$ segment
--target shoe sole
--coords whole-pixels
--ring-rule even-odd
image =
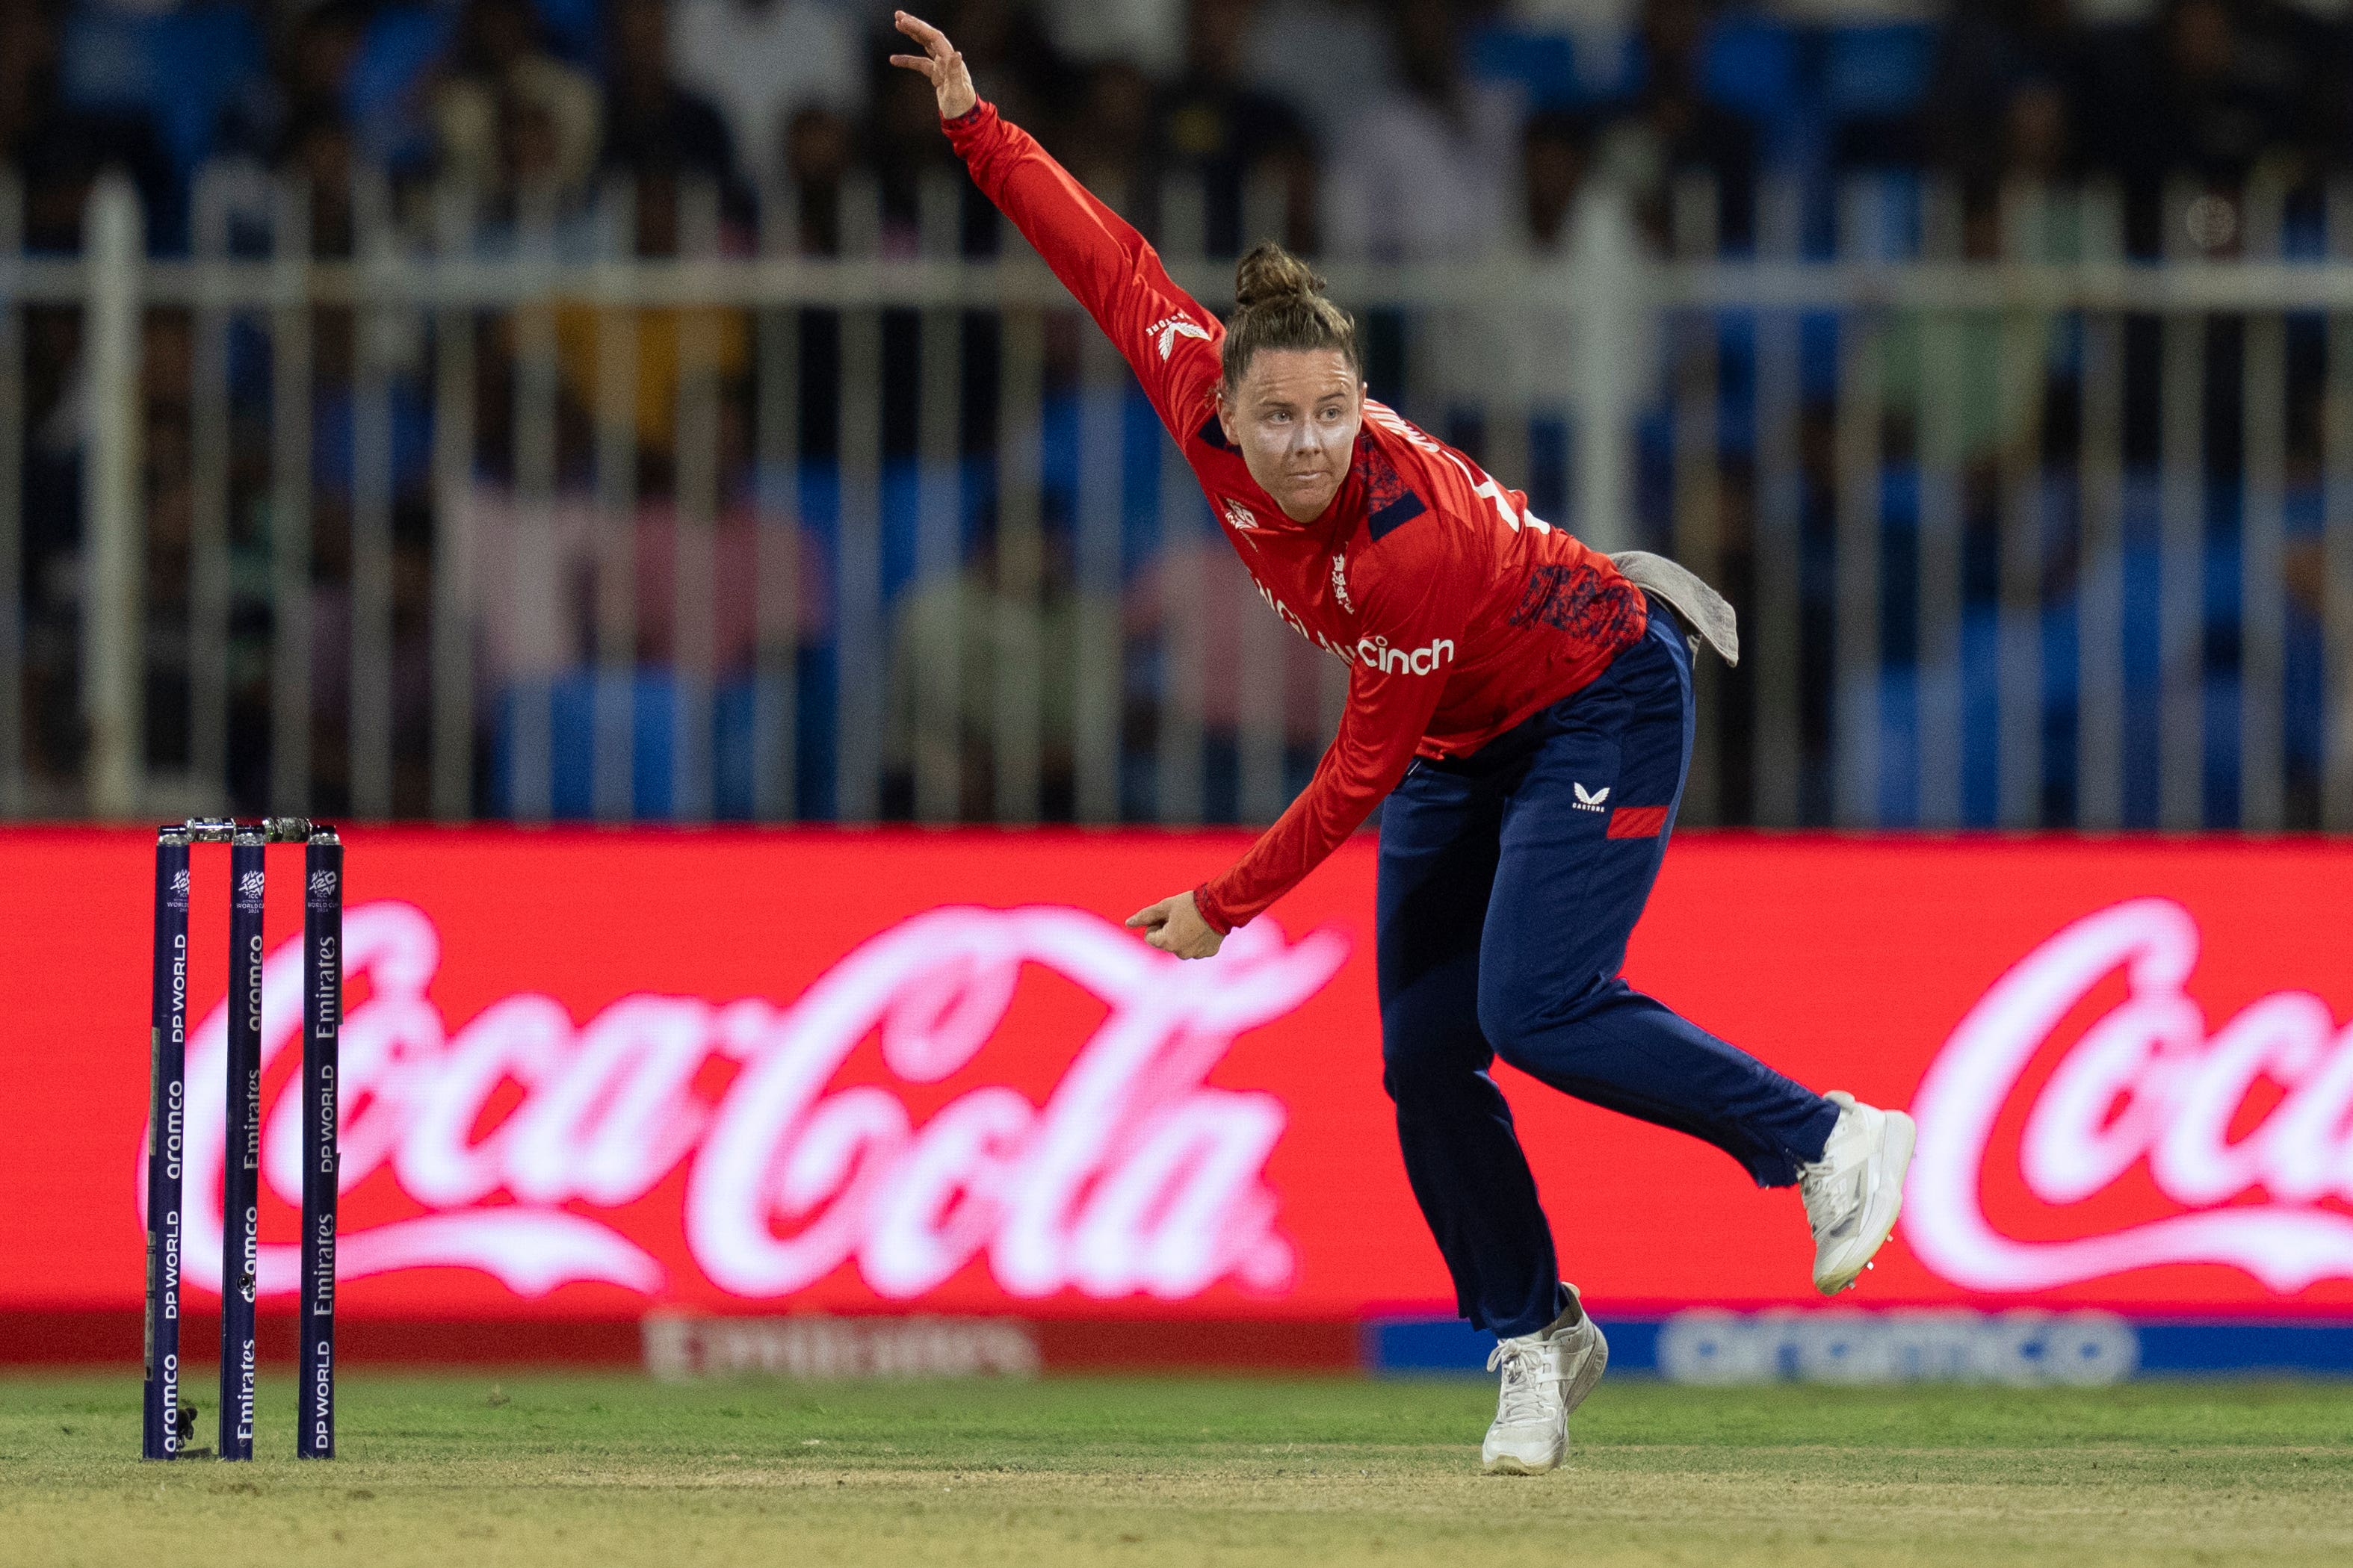
[[[1842,1273],[1814,1280],[1820,1293],[1831,1297],[1852,1288],[1892,1234],[1901,1213],[1905,1183],[1916,1142],[1916,1124],[1905,1112],[1890,1110],[1881,1113],[1887,1119],[1884,1138],[1885,1161],[1893,1175],[1881,1191],[1893,1195],[1880,1218],[1866,1226],[1868,1244]]]
[[[1594,1327],[1596,1348],[1564,1389],[1564,1419],[1574,1414],[1599,1382],[1609,1360],[1608,1341],[1596,1323]],[[1547,1473],[1566,1462],[1569,1447],[1566,1442],[1560,1458],[1538,1465],[1509,1455],[1482,1463],[1482,1471],[1484,1475],[1532,1476]]]

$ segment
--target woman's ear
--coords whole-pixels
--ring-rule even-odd
[[[1229,398],[1226,386],[1220,382],[1215,393],[1216,415],[1221,432],[1229,445],[1239,447],[1240,444],[1235,411]]]

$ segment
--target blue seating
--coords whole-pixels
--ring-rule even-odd
[[[1756,16],[1730,16],[1712,27],[1705,44],[1702,87],[1709,100],[1768,125],[1795,118],[1804,107],[1800,66],[1800,34],[1785,24]]]
[[[376,12],[367,24],[344,88],[345,109],[367,154],[401,162],[420,153],[423,132],[414,89],[450,44],[458,19],[458,7],[393,4]]]
[[[556,820],[586,820],[594,814],[597,676],[592,669],[565,671],[530,699],[547,703],[550,816]],[[679,692],[669,669],[646,667],[629,676],[629,775],[631,816],[639,821],[666,821],[672,812],[672,757]],[[754,689],[748,677],[723,678],[709,693],[712,814],[716,820],[744,820],[753,816]],[[830,814],[832,666],[828,653],[802,658],[795,694],[803,721],[795,753],[795,784],[806,816],[822,817]],[[511,815],[514,807],[514,731],[521,692],[511,689],[500,695],[490,748],[490,808],[494,815]]]
[[[1579,79],[1575,42],[1567,35],[1496,24],[1478,29],[1468,41],[1464,61],[1470,75],[1484,80],[1516,84],[1525,89],[1525,104],[1531,110],[1575,108],[1588,102],[1593,95]]]
[[[550,47],[562,58],[591,66],[602,62],[602,23],[603,0],[534,0],[534,7],[545,30]]]
[[[184,174],[206,156],[223,105],[244,82],[265,67],[264,43],[243,9],[206,6],[145,16],[109,10],[79,10],[68,19],[60,39],[60,87],[66,101],[83,110],[141,110],[153,121],[168,152]]]
[[[1916,108],[1924,98],[1935,66],[1937,29],[1927,24],[1893,23],[1837,27],[1825,34],[1820,100],[1826,113],[1836,119],[1902,113]]]

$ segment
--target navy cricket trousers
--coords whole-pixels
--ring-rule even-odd
[[[1820,1158],[1838,1108],[1628,986],[1618,972],[1660,866],[1687,771],[1694,731],[1690,646],[1671,610],[1653,598],[1649,630],[1595,681],[1464,759],[1417,761],[1382,809],[1377,899],[1377,960],[1385,1070],[1410,1184],[1449,1267],[1461,1315],[1503,1338],[1538,1331],[1567,1308],[1552,1237],[1507,1105],[1489,1072],[1495,1057],[1567,1095],[1702,1138],[1731,1153],[1762,1186],[1793,1184],[1798,1163]]]

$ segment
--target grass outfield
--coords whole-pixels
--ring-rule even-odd
[[[339,1416],[342,1459],[306,1466],[291,1459],[290,1378],[266,1378],[260,1461],[140,1465],[136,1377],[0,1380],[0,1563],[353,1563],[375,1568],[487,1568],[492,1564],[1156,1563],[1281,1564],[1448,1563],[2353,1563],[2353,1385],[2257,1383],[2145,1384],[2098,1391],[1690,1389],[1641,1382],[1607,1383],[1577,1419],[1572,1468],[1545,1479],[1482,1480],[1473,1471],[1492,1395],[1482,1383],[1067,1379],[1031,1384],[658,1385],[635,1377],[346,1377]]]

